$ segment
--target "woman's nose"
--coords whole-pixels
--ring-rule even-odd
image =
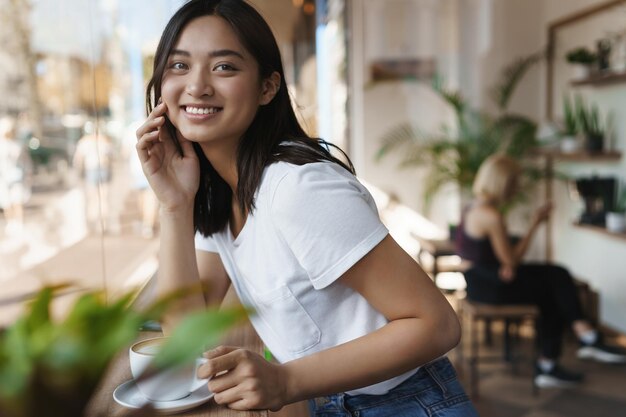
[[[199,97],[205,95],[213,96],[213,88],[210,81],[210,77],[202,71],[195,71],[190,73],[187,81],[186,90],[187,93],[195,97]]]

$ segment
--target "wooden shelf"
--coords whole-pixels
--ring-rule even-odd
[[[593,225],[588,224],[574,223],[574,226],[580,228],[587,230],[617,238],[626,241],[626,232],[618,233],[609,231],[604,227]]]
[[[620,160],[622,155],[620,151],[608,151],[596,153],[592,153],[585,151],[579,151],[568,153],[564,153],[557,149],[540,149],[538,154],[562,161],[591,162],[616,162]]]
[[[626,72],[622,72],[618,73],[614,72],[607,72],[605,73],[594,74],[585,79],[573,80],[570,83],[571,85],[576,86],[581,86],[585,85],[598,86],[614,84],[619,83],[626,83]]]

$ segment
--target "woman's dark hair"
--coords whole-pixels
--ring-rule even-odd
[[[182,31],[188,23],[199,17],[210,15],[221,17],[229,23],[242,44],[258,63],[260,79],[265,79],[275,72],[280,73],[281,83],[275,96],[268,104],[260,106],[254,119],[242,137],[237,154],[238,184],[236,191],[241,210],[251,212],[254,208],[254,195],[259,185],[265,167],[279,160],[299,165],[313,162],[326,161],[335,162],[354,174],[354,168],[348,157],[337,147],[323,140],[310,138],[304,131],[297,120],[289,96],[279,49],[270,27],[256,10],[243,0],[191,0],[180,8],[172,17],[165,28],[156,51],[152,77],[148,84],[146,94],[146,106],[149,114],[161,97],[161,85],[169,55]],[[207,159],[198,144],[194,143],[194,149],[200,161],[200,185],[194,200],[194,229],[207,236],[224,229],[230,217],[232,190],[218,174]],[[347,164],[332,155],[329,147],[337,148],[346,159]],[[176,139],[175,129],[168,120],[167,127]]]

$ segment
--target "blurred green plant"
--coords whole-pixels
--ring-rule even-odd
[[[566,53],[566,61],[570,63],[589,65],[593,64],[597,59],[597,55],[587,48],[585,47],[576,47]]]
[[[614,207],[611,211],[612,212],[625,214],[626,212],[626,186],[622,186],[621,190],[618,194]]]
[[[576,110],[581,128],[581,131],[587,135],[594,135],[603,136],[605,132],[605,124],[600,119],[600,113],[598,107],[595,103],[588,105],[579,94],[576,98]]]
[[[517,59],[503,69],[501,77],[491,89],[490,96],[498,109],[496,114],[490,114],[479,109],[472,108],[459,92],[450,90],[445,87],[441,77],[435,77],[431,85],[434,91],[455,111],[455,126],[443,125],[437,133],[425,132],[409,123],[403,123],[384,134],[376,157],[379,161],[393,151],[403,155],[399,167],[404,168],[426,167],[427,171],[423,195],[427,211],[434,196],[445,184],[456,183],[463,193],[470,190],[475,176],[482,162],[490,155],[500,152],[510,155],[520,160],[538,146],[537,133],[537,124],[528,117],[508,112],[508,106],[516,88],[530,68],[543,59],[544,53],[540,52]],[[524,171],[527,178],[538,179],[542,174],[540,170],[528,164]]]
[[[172,303],[189,294],[189,290],[180,290],[165,297],[142,309],[134,308],[133,301],[137,292],[129,292],[113,302],[107,302],[104,292],[90,292],[83,295],[76,301],[68,315],[63,320],[53,321],[50,312],[51,303],[56,293],[68,286],[42,288],[23,316],[0,334],[0,415],[8,417],[82,417],[93,393],[112,359],[131,344],[138,337],[140,326],[146,321],[160,319]],[[247,311],[241,307],[222,310],[206,310],[191,314],[183,319],[155,359],[155,367],[160,370],[192,361],[207,347],[215,344],[224,332],[247,317]]]
[[[574,103],[570,99],[567,95],[563,95],[563,128],[560,132],[561,136],[576,136],[580,131],[580,122],[578,118]]]
[[[609,130],[613,124],[613,113],[608,113],[604,122],[601,117],[600,111],[596,103],[588,104],[579,94],[575,99],[575,110],[580,127],[581,132],[585,134],[585,149],[589,152],[601,152],[604,147],[604,142]]]

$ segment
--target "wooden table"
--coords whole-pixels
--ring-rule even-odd
[[[117,404],[113,398],[113,392],[117,386],[131,378],[128,355],[127,350],[116,358],[104,379],[101,386],[92,399],[86,417],[127,417],[136,416],[147,417],[159,414],[155,413],[140,413]],[[232,410],[224,406],[218,405],[210,399],[207,403],[182,413],[175,414],[178,416],[209,417],[268,417],[268,411],[252,411],[244,412]],[[248,348],[257,352],[263,352],[263,345],[251,326],[247,324],[231,331],[226,343]],[[142,333],[140,338],[156,337],[157,333]]]

